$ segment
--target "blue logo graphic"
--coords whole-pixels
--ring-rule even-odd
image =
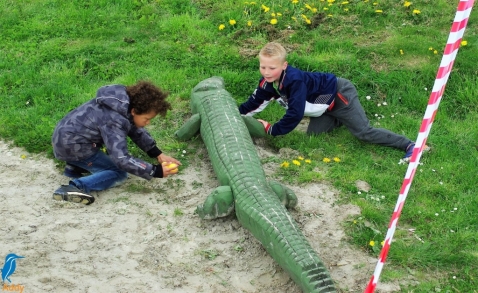
[[[25,258],[23,256],[19,256],[15,254],[11,253],[12,254],[8,254],[5,259],[5,263],[2,269],[1,268],[2,275],[2,279],[4,283],[6,279],[7,281],[11,283],[11,280],[8,278],[15,272],[16,266],[16,259],[23,258]]]

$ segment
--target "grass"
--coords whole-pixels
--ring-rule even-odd
[[[350,80],[357,86],[363,106],[373,124],[416,139],[456,9],[457,1],[437,0],[415,0],[406,8],[403,1],[299,1],[295,4],[288,0],[248,2],[200,0],[155,1],[151,0],[113,1],[4,0],[0,4],[3,15],[0,24],[0,100],[0,137],[35,153],[43,152],[53,160],[50,139],[54,126],[68,111],[93,97],[100,86],[114,83],[131,84],[141,79],[151,80],[169,91],[173,109],[165,119],[157,120],[149,128],[164,152],[183,161],[183,168],[202,145],[200,138],[184,144],[174,139],[174,131],[190,116],[189,92],[198,82],[214,74],[225,78],[227,88],[240,104],[253,91],[260,76],[256,56],[260,48],[268,41],[277,40],[289,51],[289,64],[305,70],[331,72]],[[464,38],[468,44],[460,48],[428,140],[433,152],[423,156],[407,198],[382,276],[387,281],[402,281],[411,275],[419,282],[402,285],[402,292],[456,291],[471,292],[478,287],[477,262],[478,207],[476,177],[478,133],[475,129],[478,121],[477,16],[473,10]],[[274,149],[289,147],[310,164],[295,165],[291,162],[297,157],[272,159],[265,163],[281,164],[287,160],[291,165],[289,169],[282,168],[278,176],[294,175],[298,184],[326,180],[341,191],[340,202],[357,204],[361,209],[361,215],[344,223],[350,242],[373,255],[378,255],[407,167],[397,164],[403,153],[397,150],[361,143],[343,129],[328,134],[310,138],[298,130],[286,136],[266,139],[267,145]],[[278,106],[272,105],[257,117],[276,122],[284,113]],[[360,193],[355,184],[358,179],[371,184],[371,191]],[[176,190],[185,184],[170,179],[165,185]],[[149,159],[131,144],[131,153],[144,159]],[[141,192],[149,192],[138,185],[127,188]]]

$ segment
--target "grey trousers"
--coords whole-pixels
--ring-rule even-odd
[[[405,151],[407,147],[412,141],[406,137],[382,128],[376,128],[372,127],[358,98],[358,94],[354,85],[348,79],[337,78],[337,88],[342,97],[337,96],[335,100],[335,104],[332,110],[326,112],[322,115],[318,117],[311,117],[308,127],[307,133],[311,135],[329,132],[338,127],[343,125],[347,127],[350,132],[361,141],[397,148]]]

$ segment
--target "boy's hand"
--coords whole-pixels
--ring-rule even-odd
[[[263,124],[264,128],[266,133],[268,133],[269,129],[270,129],[271,125],[270,123],[266,121],[261,119],[256,119]]]
[[[164,162],[168,162],[177,164],[178,165],[183,165],[179,162],[181,161],[176,160],[176,159],[166,155],[163,153],[161,153],[157,158],[157,159],[160,164]]]

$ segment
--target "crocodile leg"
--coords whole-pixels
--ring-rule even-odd
[[[263,124],[261,123],[256,119],[251,116],[242,116],[242,117],[249,132],[252,137],[265,137],[266,134],[264,128]]]
[[[200,218],[205,219],[213,219],[230,215],[234,210],[234,199],[232,191],[229,186],[218,186],[212,193],[208,195],[205,202],[197,207],[196,212]]]
[[[197,112],[196,114],[194,114],[187,120],[185,124],[178,129],[175,133],[177,139],[184,141],[189,139],[199,132],[201,119],[200,120],[200,116]]]
[[[269,185],[277,196],[278,196],[282,204],[287,208],[294,208],[297,204],[298,202],[297,197],[293,191],[289,188],[275,181],[269,181]]]

